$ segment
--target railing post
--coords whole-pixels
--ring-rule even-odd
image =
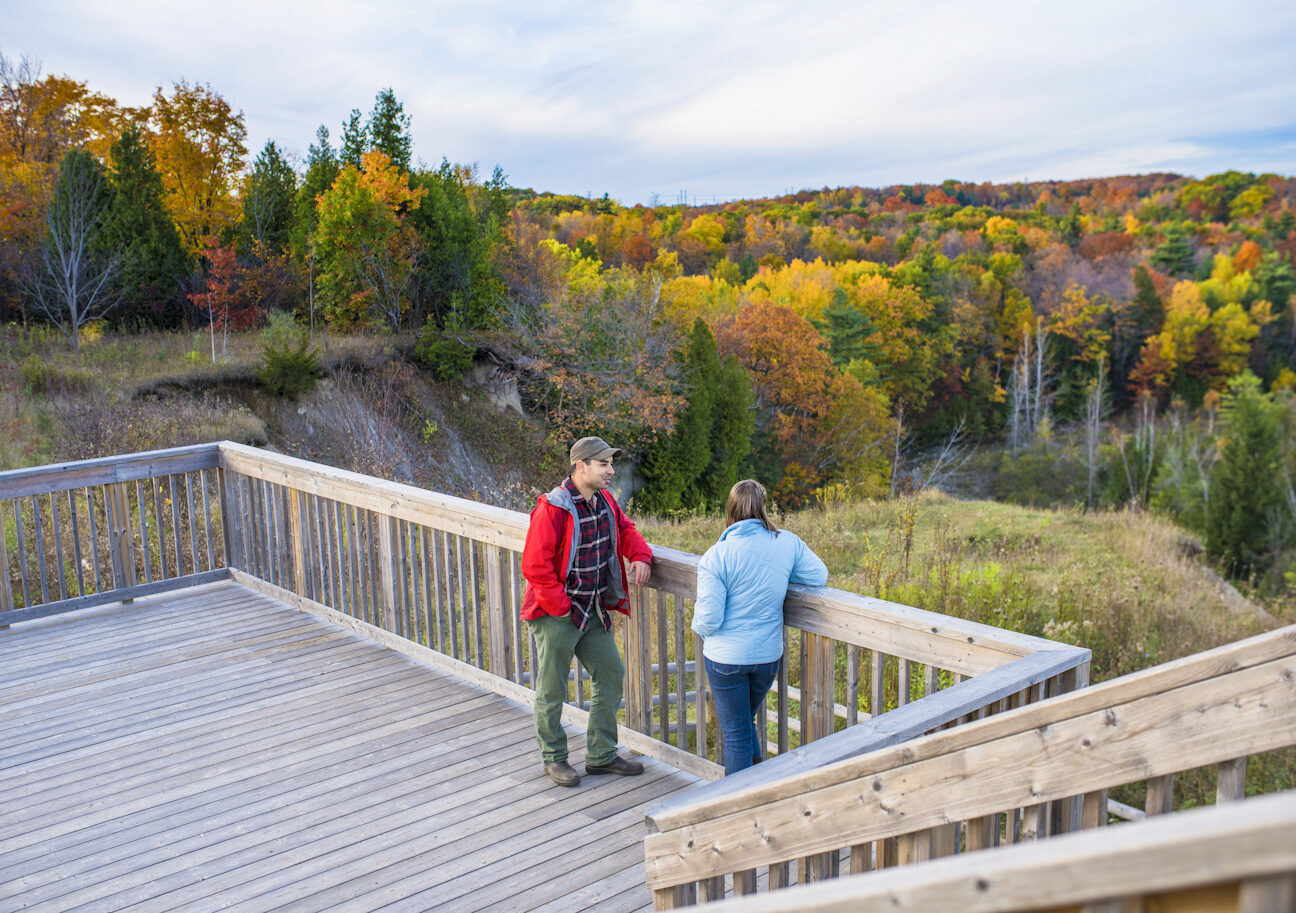
[[[626,679],[625,689],[626,725],[640,732],[651,733],[651,690],[649,686],[652,660],[649,642],[646,589],[641,587],[634,587],[630,593],[631,615],[626,621],[625,651]]]
[[[243,567],[242,558],[237,544],[236,521],[233,493],[230,488],[234,483],[230,472],[221,466],[217,466],[216,474],[221,514],[221,525],[225,567],[247,569]]]
[[[136,583],[134,563],[129,552],[130,534],[127,500],[126,483],[116,482],[106,486],[109,511],[109,546],[115,589],[134,587]]]
[[[802,700],[809,702],[808,711],[805,715],[807,731],[803,733],[803,744],[831,735],[834,725],[834,652],[832,640],[826,636],[802,632],[806,647],[807,667],[803,676]]]
[[[295,589],[298,594],[305,596],[311,595],[306,582],[306,568],[301,518],[301,503],[302,493],[292,488],[285,488],[289,503],[289,528]],[[313,594],[318,598],[320,594]]]
[[[1234,801],[1241,801],[1245,796],[1245,790],[1247,763],[1247,756],[1233,760],[1219,763],[1217,773],[1217,804]]]
[[[2,516],[0,516],[0,612],[8,611],[14,608],[9,575],[9,564],[6,535]],[[0,630],[8,629],[9,625],[0,625]]]
[[[513,681],[513,645],[510,636],[511,607],[507,598],[508,584],[505,575],[506,564],[502,548],[497,545],[485,545],[486,578],[486,606],[489,643],[490,671],[494,674]]]
[[[395,584],[399,569],[399,559],[396,547],[397,536],[397,519],[392,516],[384,515],[379,518],[379,562],[378,572],[382,602],[382,627],[395,634],[396,602]]]

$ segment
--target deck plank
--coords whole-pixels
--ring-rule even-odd
[[[640,910],[652,902],[643,881],[643,811],[647,804],[696,784],[697,779],[649,758],[641,778],[585,777],[578,789],[555,788],[542,772],[529,709],[230,581],[18,625],[0,632],[0,908],[41,911],[300,910],[510,910],[551,913],[559,909]],[[573,765],[583,765],[584,734],[569,726]]]

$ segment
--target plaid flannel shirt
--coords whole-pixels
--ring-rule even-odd
[[[597,494],[591,499],[585,499],[569,476],[564,485],[573,498],[579,524],[577,535],[578,546],[572,557],[571,567],[565,582],[565,587],[572,604],[571,620],[580,631],[585,631],[593,614],[597,611],[608,588],[606,574],[611,555],[612,532],[610,511]],[[610,612],[598,611],[604,630],[611,630],[612,624]]]

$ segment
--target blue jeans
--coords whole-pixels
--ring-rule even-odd
[[[781,659],[766,663],[748,664],[729,664],[715,662],[703,656],[704,665],[713,696],[717,714],[717,723],[722,735],[725,774],[729,775],[750,767],[763,757],[764,735],[756,730],[755,716],[776,678],[781,664]]]

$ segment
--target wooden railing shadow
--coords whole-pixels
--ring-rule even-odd
[[[523,702],[531,703],[533,645],[518,615],[524,586],[519,567],[527,515],[227,442],[0,473],[0,626],[229,577]],[[853,753],[983,717],[1086,685],[1089,651],[828,588],[792,590],[785,607],[788,654],[761,723],[785,771],[805,761],[798,752],[838,732],[830,752]],[[635,590],[633,618],[617,627],[628,670],[621,743],[709,780],[720,777],[719,745],[708,681],[698,661],[702,642],[689,630],[698,557],[656,546],[651,585]],[[564,719],[582,726],[587,720],[588,679],[578,666],[572,676]],[[840,738],[858,728],[856,741]]]
[[[1238,801],[1246,794],[1247,756],[1296,746],[1296,627],[1288,627],[964,726],[777,777],[764,770],[740,783],[712,784],[647,812],[651,832],[645,841],[648,882],[659,910],[722,896],[725,875],[733,872],[733,893],[751,893],[765,869],[771,889],[787,883],[775,874],[790,862],[828,857],[854,876],[823,896],[877,896],[865,873],[960,853],[975,861],[951,871],[995,873],[996,866],[1027,865],[1021,859],[1037,859],[1038,898],[1054,897],[1043,886],[1056,876],[1051,852],[1008,862],[974,852],[1109,825],[1108,790],[1141,780],[1147,783],[1147,815],[1169,813],[1174,777],[1180,772],[1217,765],[1217,802]],[[1224,881],[1243,881],[1255,874],[1226,840],[1214,845],[1230,862],[1214,866]],[[801,865],[800,882],[814,882],[834,875],[830,866]],[[809,755],[854,732],[841,734],[803,749]],[[1292,840],[1290,795],[1284,808],[1288,842]],[[1103,869],[1089,869],[1083,877],[1100,882],[1108,877]],[[777,900],[765,899],[752,909],[785,909]],[[915,888],[926,875],[890,880]],[[1102,857],[1103,839],[1083,844]],[[1114,833],[1124,833],[1145,824],[1118,824]]]

